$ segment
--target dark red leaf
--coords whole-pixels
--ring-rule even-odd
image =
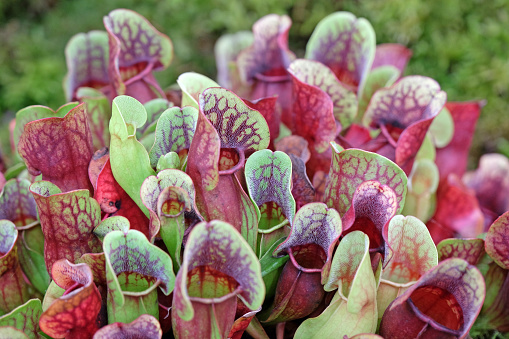
[[[87,189],[92,192],[93,188],[88,177],[88,166],[93,154],[92,136],[89,128],[87,115],[83,103],[73,109],[63,118],[47,118],[31,122],[25,125],[24,132],[21,136],[18,146],[19,153],[25,161],[30,174],[35,176],[41,174],[43,179],[52,182],[65,192],[77,189]]]
[[[98,201],[102,211],[107,217],[112,216],[122,216],[128,218],[130,225],[130,229],[134,229],[140,231],[149,239],[149,220],[138,206],[123,189],[117,182],[114,177],[111,168],[110,161],[107,160],[97,179],[97,188],[94,194],[94,198]]]
[[[100,205],[90,195],[89,190],[79,190],[63,193],[52,183],[45,181],[39,181],[30,185],[30,190],[34,196],[38,208],[41,225],[45,240],[44,245],[44,253],[47,271],[51,272],[53,263],[61,259],[67,259],[72,262],[76,262],[84,253],[98,253],[102,251],[101,241],[93,234],[94,228],[100,223]]]
[[[454,122],[454,132],[453,139],[446,147],[437,149],[436,159],[435,161],[439,169],[440,177],[440,181],[444,181],[450,173],[455,173],[458,177],[462,177],[465,172],[467,165],[469,149],[473,138],[476,125],[481,109],[485,105],[485,101],[475,101],[473,102],[449,102],[444,106],[449,110]]]
[[[436,210],[434,215],[427,224],[430,233],[435,243],[439,243],[443,239],[458,235],[463,238],[470,238],[475,237],[483,231],[484,223],[484,218],[474,192],[466,187],[459,179],[456,175],[452,174],[438,188],[436,202]]]
[[[69,338],[86,339],[91,338],[98,328],[96,320],[101,308],[101,297],[99,292],[93,281],[92,273],[89,267],[85,264],[79,264],[75,265],[64,259],[58,261],[53,265],[52,276],[56,284],[65,290],[63,296],[55,300],[43,313],[40,318],[39,323],[42,331],[50,336],[57,338]]]

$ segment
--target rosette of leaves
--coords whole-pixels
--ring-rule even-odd
[[[225,222],[215,220],[210,222],[202,222],[196,225],[190,233],[184,251],[184,257],[182,265],[177,275],[173,294],[172,323],[175,337],[185,337],[202,338],[215,337],[222,338],[228,336],[235,321],[238,299],[252,311],[257,310],[261,307],[265,296],[265,290],[262,278],[260,265],[254,252],[246,241],[233,226]]]
[[[255,207],[241,186],[235,172],[243,168],[246,156],[257,150],[264,149],[269,145],[269,129],[265,120],[259,112],[248,107],[238,96],[223,88],[208,88],[200,94],[200,112],[196,129],[189,153],[186,171],[193,180],[196,191],[196,203],[201,214],[206,220],[219,219],[230,223],[235,226],[254,248],[256,240],[257,216]]]
[[[335,245],[341,234],[342,230],[341,219],[338,212],[322,203],[311,203],[304,206],[296,213],[290,234],[286,240],[278,246],[274,253],[276,257],[288,254],[290,259],[285,265],[278,281],[274,302],[271,312],[266,322],[283,322],[305,317],[313,312],[321,303],[325,295],[321,282],[325,266],[330,267],[331,260]]]
[[[369,251],[370,246],[368,236],[360,231],[354,231],[344,236],[338,245],[331,263],[330,272],[325,281],[324,290],[329,291],[337,290],[330,303],[321,314],[316,317],[307,319],[300,325],[295,334],[295,338],[324,338],[345,336],[349,337],[362,333],[374,333],[377,325],[377,314],[376,294],[377,282],[371,266]]]
[[[129,323],[142,314],[148,314],[158,318],[159,313],[157,287],[167,296],[173,289],[175,280],[171,258],[168,254],[156,246],[151,244],[143,234],[135,230],[130,230],[126,232],[118,231],[109,232],[104,238],[103,245],[106,260],[107,298],[108,323],[118,322]]]
[[[452,258],[444,261],[429,271],[412,286],[390,304],[383,316],[380,326],[380,334],[385,337],[398,338],[413,338],[422,335],[433,337],[465,337],[468,333],[479,313],[483,304],[486,292],[483,277],[479,270],[462,259]]]
[[[101,296],[98,289],[94,283],[91,268],[85,264],[72,264],[67,259],[63,259],[56,262],[53,266],[51,274],[53,278],[53,284],[55,284],[61,289],[57,298],[50,303],[41,315],[39,322],[42,331],[51,337],[60,338],[68,337],[79,338],[91,338],[98,328],[97,318],[101,309]]]
[[[23,273],[19,264],[19,260],[16,241],[18,237],[18,232],[14,223],[8,220],[0,220],[0,308],[0,313],[3,314],[9,312],[18,306],[28,301],[29,297],[27,286],[23,277]]]

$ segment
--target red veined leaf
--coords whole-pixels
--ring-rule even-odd
[[[16,308],[9,313],[0,317],[0,327],[9,326],[18,330],[25,334],[25,338],[34,339],[38,339],[43,337],[39,333],[40,330],[39,325],[39,320],[42,310],[41,301],[38,299],[31,299],[24,304]],[[11,336],[5,336],[4,338],[15,339]],[[0,331],[0,337],[2,337],[2,333]]]
[[[378,90],[373,96],[363,118],[364,125],[374,128],[379,128],[383,131],[378,137],[387,140],[386,150],[379,149],[378,152],[392,159],[409,175],[415,156],[425,137],[426,133],[434,118],[442,109],[446,101],[446,93],[440,90],[439,84],[433,79],[421,76],[408,76],[401,79],[392,86]]]
[[[251,247],[230,224],[220,221],[198,223],[190,233],[184,252],[184,258],[182,266],[177,275],[173,297],[172,321],[174,335],[178,337],[183,335],[197,338],[208,337],[214,334],[223,337],[227,336],[233,324],[237,306],[237,296],[251,310],[257,310],[261,305],[265,296],[265,290],[261,274],[260,265]]]
[[[0,220],[0,306],[0,312],[7,313],[29,300],[29,296],[27,286],[22,273],[18,258],[17,246],[16,242],[18,237],[18,232],[14,224],[8,220]]]
[[[509,325],[507,321],[509,314],[509,270],[503,268],[493,261],[489,266],[488,270],[485,275],[486,289],[486,296],[481,313],[479,318],[488,323],[491,327],[496,329],[501,332],[509,332]]]
[[[392,338],[410,338],[422,335],[433,337],[456,337],[461,338],[467,335],[481,309],[485,296],[485,284],[482,276],[477,268],[458,258],[453,258],[444,261],[429,271],[416,283],[390,304],[383,316],[380,327],[380,333],[383,337]]]
[[[89,124],[93,138],[94,149],[100,149],[109,146],[110,136],[107,123],[111,117],[111,106],[107,97],[101,92],[92,88],[86,87],[80,87],[76,93],[76,98],[85,104],[85,109],[89,118]]]
[[[69,337],[76,338],[91,338],[98,328],[97,317],[101,308],[101,296],[93,281],[92,273],[89,267],[85,264],[78,264],[74,265],[64,258],[54,263],[51,274],[56,284],[65,290],[63,295],[52,303],[41,315],[39,322],[42,331],[48,335],[57,338]]]
[[[159,287],[166,296],[173,290],[175,279],[172,261],[168,254],[150,242],[140,231],[130,230],[126,232],[114,231],[107,234],[103,241],[103,245],[106,261],[106,275],[108,288],[107,301],[108,323],[121,322],[127,323],[132,321],[142,314],[148,314],[158,318],[159,312],[156,289]]]
[[[509,212],[506,212],[496,220],[490,227],[487,233],[485,240],[485,245],[486,253],[500,266],[505,269],[509,269]]]
[[[31,122],[26,125],[18,145],[18,151],[25,161],[30,174],[36,176],[42,173],[42,178],[56,185],[64,192],[79,189],[88,189],[91,193],[93,189],[88,177],[88,166],[93,154],[92,136],[89,128],[87,115],[83,103],[67,113],[64,118],[54,117]]]
[[[236,69],[236,65],[235,61],[241,51],[252,45],[254,38],[253,33],[249,31],[241,31],[231,34],[224,34],[215,42],[214,50],[217,72],[217,80],[220,86],[226,88],[235,88],[239,85],[235,81],[239,81],[238,74],[232,74],[235,72],[231,69]]]
[[[304,206],[296,213],[290,234],[286,240],[274,251],[274,256],[281,256],[288,253],[291,259],[286,264],[279,278],[272,312],[266,321],[273,322],[282,322],[302,318],[308,315],[318,307],[325,295],[321,283],[323,275],[327,275],[330,265],[335,244],[341,234],[342,229],[340,216],[335,210],[322,203],[311,203]]]
[[[465,260],[471,265],[477,265],[482,258],[485,254],[485,244],[483,239],[456,239],[453,238],[449,239],[445,239],[437,244],[437,249],[439,257],[439,262],[451,258],[460,258]]]
[[[370,23],[365,18],[356,18],[353,14],[346,12],[337,12],[327,16],[319,22],[309,40],[306,47],[306,59],[310,59],[318,61],[324,64],[330,68],[342,83],[352,86],[355,90],[362,85],[364,79],[367,75],[372,65],[375,54],[375,33]]]
[[[395,214],[400,213],[404,205],[407,188],[407,178],[404,172],[392,161],[378,154],[355,149],[340,150],[334,145],[333,160],[329,174],[329,180],[326,186],[325,195],[325,202],[329,207],[333,207],[343,216],[350,207],[354,194],[357,188],[362,182],[374,180],[389,187],[395,192],[397,207]]]
[[[166,97],[156,81],[151,72],[166,69],[173,59],[173,46],[171,40],[165,35],[156,30],[144,17],[133,11],[125,9],[118,9],[111,12],[103,20],[109,39],[109,63],[108,72],[116,91],[120,95],[132,93],[139,100],[144,103],[157,97]]]
[[[157,339],[162,337],[162,332],[160,324],[158,320],[152,316],[147,314],[143,314],[128,324],[118,322],[105,326],[96,332],[93,339],[108,339],[127,338],[150,339]]]
[[[97,253],[101,251],[101,244],[98,238],[93,234],[93,230],[100,221],[100,207],[96,200],[91,198],[88,190],[78,190],[64,193],[55,185],[46,181],[39,181],[30,185],[30,189],[36,201],[40,217],[42,230],[45,238],[44,247],[44,253],[47,271],[51,272],[52,267],[55,262],[61,259],[67,259],[72,262],[76,262],[82,254],[89,253]]]
[[[108,71],[108,55],[109,51],[108,40],[108,34],[103,31],[91,31],[87,33],[80,33],[73,36],[68,42],[65,49],[65,53],[68,71],[64,80],[64,85],[67,101],[78,99],[77,92],[80,87],[89,87],[104,91],[105,94],[111,95],[110,81]]]
[[[11,179],[5,183],[4,189],[0,192],[0,219],[4,219],[12,221],[17,226],[26,226],[37,221],[37,209],[35,201],[32,195],[29,191],[30,181],[23,179]]]
[[[289,68],[289,72],[301,81],[309,85],[317,86],[329,95],[333,103],[333,113],[336,120],[340,122],[342,129],[346,129],[351,123],[357,112],[357,106],[358,102],[356,93],[345,86],[341,83],[331,69],[317,61],[302,59],[297,59],[290,64]]]

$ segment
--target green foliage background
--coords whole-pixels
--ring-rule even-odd
[[[246,0],[242,1],[220,0],[109,0],[1,0],[0,5],[0,132],[3,149],[7,148],[7,124],[17,110],[30,105],[39,104],[56,108],[64,103],[62,80],[66,72],[64,49],[67,42],[74,34],[103,28],[102,17],[115,8],[130,8],[145,16],[157,28],[173,40],[176,55],[171,68],[156,75],[163,87],[171,85],[180,73],[193,70],[215,78],[214,43],[221,34],[251,29],[252,24],[262,16],[270,13],[287,14],[293,19],[293,25],[290,34],[290,46],[299,56],[303,56],[305,45],[316,24],[325,16],[335,11],[346,10],[371,21],[377,35],[377,43],[396,42],[411,48],[414,52],[406,74],[422,74],[436,79],[447,93],[450,101],[487,99],[487,105],[483,110],[474,141],[471,166],[475,166],[480,153],[497,151],[509,154],[509,121],[507,113],[509,105],[509,0],[361,0],[332,1],[328,0]]]

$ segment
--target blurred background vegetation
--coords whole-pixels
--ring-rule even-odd
[[[214,42],[223,34],[249,29],[256,20],[269,13],[288,14],[293,20],[290,36],[290,47],[299,57],[303,56],[306,43],[316,24],[329,13],[341,10],[349,11],[370,21],[377,35],[377,43],[396,42],[409,47],[413,52],[406,74],[419,74],[435,78],[447,93],[449,101],[487,100],[476,133],[470,166],[476,166],[479,155],[488,152],[500,152],[509,154],[509,114],[509,0],[361,0],[265,0],[247,0],[241,1],[217,0],[110,0],[0,0],[0,133],[4,151],[6,150],[7,124],[19,109],[36,104],[57,108],[64,103],[62,80],[66,72],[64,49],[67,42],[75,33],[104,29],[101,18],[115,8],[130,8],[145,16],[153,25],[172,39],[175,51],[175,59],[169,69],[156,75],[163,87],[171,85],[180,74],[187,71],[195,71],[214,78],[216,74],[213,52]]]

